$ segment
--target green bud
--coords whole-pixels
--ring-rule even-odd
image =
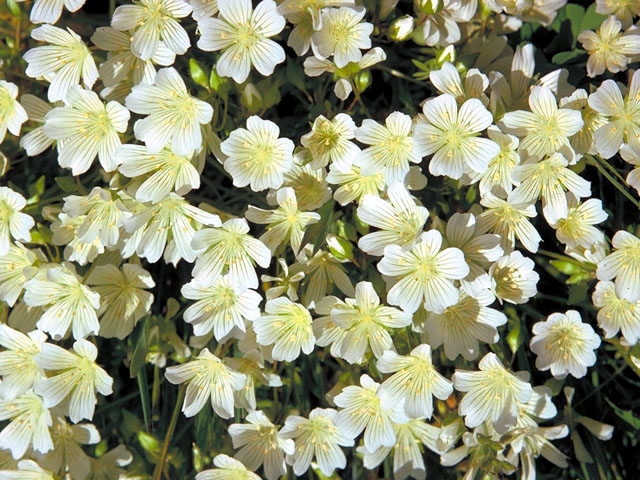
[[[209,81],[208,77],[203,68],[193,57],[189,61],[189,68],[191,77],[196,84],[204,88],[209,89]]]
[[[328,234],[326,238],[326,242],[329,249],[332,254],[337,258],[341,260],[353,258],[353,244],[349,241],[343,238],[336,236],[332,234]]]
[[[392,40],[400,42],[408,39],[412,34],[414,30],[415,24],[415,19],[409,15],[405,15],[394,20],[391,24],[388,30],[388,35]]]
[[[358,73],[354,79],[354,83],[358,91],[362,92],[372,84],[372,78],[371,74],[368,70],[364,70]]]

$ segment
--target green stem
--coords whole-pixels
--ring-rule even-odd
[[[143,366],[140,370],[137,375],[137,380],[139,388],[139,392],[141,399],[141,403],[143,414],[143,418],[146,432],[149,433],[150,431],[150,417],[149,398],[149,394],[147,376],[145,367]]]
[[[597,158],[591,155],[585,155],[585,157],[588,157],[594,161],[599,163],[603,165],[615,175],[624,185],[628,187],[628,184],[626,183],[626,179],[620,174],[618,170],[614,167],[605,159],[599,157]]]
[[[627,347],[624,347],[620,342],[618,338],[611,340],[612,345],[616,348],[617,352],[622,356],[625,362],[634,372],[634,373],[640,377],[640,369],[632,359]]]
[[[401,79],[424,87],[426,83],[417,80],[395,69],[387,67],[383,65],[377,65],[375,68],[388,72],[391,75]]]
[[[640,202],[633,197],[622,184],[619,183],[598,161],[593,157],[588,156],[584,158],[586,158],[588,163],[596,167],[601,174],[628,199],[638,208],[640,209]]]
[[[152,480],[161,480],[164,466],[173,434],[176,428],[177,422],[186,390],[186,384],[181,384],[179,390],[178,394],[168,429],[166,433],[165,438],[159,458],[153,473]]]

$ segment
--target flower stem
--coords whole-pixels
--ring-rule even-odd
[[[589,156],[585,156],[588,163],[596,167],[603,176],[608,179],[611,184],[615,187],[628,199],[638,208],[640,208],[640,202],[633,197],[624,186],[617,181],[594,157]]]
[[[161,452],[153,473],[152,480],[161,480],[164,465],[168,452],[170,444],[177,422],[186,390],[186,385],[182,384],[180,387],[168,429],[167,430]]]

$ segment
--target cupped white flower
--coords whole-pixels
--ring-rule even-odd
[[[426,147],[419,142],[414,141],[412,121],[408,115],[396,111],[390,114],[385,120],[384,126],[371,119],[365,119],[362,124],[356,131],[356,139],[360,142],[370,146],[360,153],[362,173],[366,175],[379,171],[384,171],[386,183],[402,182],[409,171],[409,163],[420,163],[427,152]]]
[[[35,387],[35,392],[44,398],[44,405],[49,409],[68,399],[67,413],[73,423],[77,423],[83,419],[91,420],[93,418],[95,406],[97,402],[96,391],[104,396],[112,394],[113,379],[99,366],[95,362],[98,352],[95,345],[84,339],[77,339],[73,345],[73,351],[66,350],[56,345],[46,343],[42,345],[41,351],[36,357],[36,361],[41,368],[57,373],[37,383]]]
[[[354,160],[350,170],[346,173],[339,171],[332,163],[329,173],[326,178],[328,183],[340,186],[335,190],[334,197],[337,202],[344,206],[354,201],[360,202],[366,195],[379,196],[380,191],[382,191],[386,182],[383,170],[376,171],[366,175],[362,173],[362,167],[363,163],[358,156]]]
[[[436,229],[422,234],[419,240],[411,250],[407,251],[396,245],[390,245],[385,248],[383,258],[378,264],[377,268],[382,274],[392,277],[396,277],[398,281],[388,292],[388,302],[393,305],[398,305],[405,311],[414,313],[423,302],[427,310],[439,313],[458,301],[459,293],[457,288],[453,284],[453,280],[458,280],[466,277],[469,273],[469,268],[464,259],[463,253],[457,248],[450,248],[442,249],[442,235]]]
[[[26,335],[3,324],[0,327],[0,345],[6,349],[0,353],[0,375],[2,375],[2,383],[0,383],[0,397],[5,400],[12,400],[25,393],[44,377],[44,371],[36,364],[35,357],[41,350],[41,346],[47,339],[47,335],[38,330],[33,330]]]
[[[370,36],[373,31],[373,24],[366,22],[362,22],[366,12],[365,8],[361,7],[352,8],[347,6],[336,8],[326,8],[321,11],[321,28],[312,35],[312,48],[317,56],[326,58],[333,55],[335,64],[339,68],[343,68],[350,62],[359,62],[362,58],[361,49],[371,49],[371,41]]]
[[[227,273],[232,284],[240,288],[256,288],[258,284],[258,278],[255,269],[255,263],[264,268],[269,266],[271,259],[271,252],[266,245],[249,234],[249,226],[245,219],[230,219],[219,227],[214,229],[208,228],[200,230],[193,236],[192,247],[196,250],[202,252],[197,258],[193,271],[193,276],[206,278],[210,282]]]
[[[69,28],[65,30],[49,25],[43,25],[30,32],[33,39],[49,43],[49,45],[33,48],[26,52],[23,58],[27,61],[28,65],[25,71],[26,75],[35,78],[44,76],[51,82],[47,94],[50,102],[64,100],[71,86],[79,85],[81,77],[86,88],[91,89],[99,75],[95,62],[88,48],[79,36]]]
[[[64,260],[71,262],[75,262],[80,265],[84,265],[95,260],[99,254],[104,253],[105,249],[98,236],[91,242],[85,242],[78,238],[77,233],[81,226],[83,226],[86,216],[72,217],[62,212],[57,215],[57,220],[51,224],[51,229],[53,233],[52,241],[53,245],[64,246]]]
[[[16,302],[24,289],[25,283],[37,273],[38,268],[33,266],[39,256],[34,252],[28,249],[18,242],[14,245],[11,245],[7,253],[0,256],[0,300],[5,301],[12,308]]]
[[[314,458],[322,474],[329,477],[334,473],[335,469],[343,469],[346,465],[346,457],[340,447],[350,447],[354,445],[353,438],[346,435],[340,425],[335,423],[337,412],[333,409],[316,408],[310,412],[308,419],[297,415],[288,416],[281,431],[282,437],[294,439],[295,443],[295,452],[286,456],[287,462],[293,466],[294,473],[300,476],[307,472]]]
[[[86,281],[100,296],[100,308],[97,313],[100,318],[100,326],[99,335],[108,338],[115,337],[121,339],[126,338],[133,330],[138,321],[149,312],[154,298],[153,294],[146,290],[156,286],[151,274],[139,265],[132,263],[126,263],[119,268],[114,264],[101,265],[94,267]]]
[[[459,404],[459,414],[465,417],[465,425],[470,428],[475,428],[487,420],[491,421],[497,432],[503,433],[515,425],[519,414],[518,403],[526,403],[532,395],[532,388],[528,381],[528,373],[522,372],[514,374],[506,370],[496,355],[490,352],[485,355],[479,364],[479,371],[468,371],[456,369],[453,378],[455,389],[462,392],[466,392]]]
[[[333,293],[335,286],[344,294],[351,297],[355,296],[355,290],[343,264],[347,260],[340,260],[329,252],[320,249],[315,255],[308,259],[295,269],[303,272],[305,276],[301,282],[301,288],[305,290],[302,296],[304,305],[308,306],[313,302],[318,302],[328,294]],[[309,246],[306,254],[310,254],[311,247]]]
[[[521,304],[526,303],[529,299],[537,294],[537,284],[539,280],[539,275],[535,270],[535,262],[529,258],[525,257],[518,251],[515,251],[500,258],[490,267],[489,274],[492,280],[492,291],[501,303],[504,301],[516,304]]]
[[[143,60],[148,60],[152,58],[158,49],[161,40],[173,53],[181,55],[185,53],[190,46],[190,40],[187,33],[177,20],[190,14],[192,10],[191,6],[183,0],[140,0],[140,2],[132,5],[121,5],[114,12],[111,21],[111,25],[114,29],[122,31],[135,30],[131,44],[131,51]]]
[[[86,0],[35,0],[30,12],[30,21],[35,24],[45,23],[50,24],[55,24],[59,19],[65,7],[70,12],[76,12],[85,4]],[[25,0],[17,0],[21,2]]]
[[[625,230],[619,230],[614,236],[612,240],[614,251],[598,263],[596,273],[598,280],[615,280],[616,293],[619,297],[635,303],[640,300],[640,239]]]
[[[234,186],[243,187],[250,185],[251,190],[260,191],[269,188],[279,188],[284,180],[284,175],[293,165],[293,142],[287,138],[279,138],[280,130],[276,124],[268,120],[263,120],[256,116],[252,116],[247,119],[247,128],[239,128],[234,130],[220,146],[223,153],[229,157],[224,162],[224,168],[232,175]]]
[[[417,239],[421,233],[429,214],[425,207],[417,205],[415,200],[402,183],[393,183],[388,187],[387,192],[388,201],[375,196],[369,195],[364,196],[357,209],[358,218],[363,222],[381,230],[362,236],[358,242],[358,247],[370,255],[382,256],[387,245],[397,245],[403,247],[410,247]]]
[[[191,417],[197,414],[206,404],[208,399],[216,414],[222,418],[228,419],[234,415],[234,396],[233,391],[241,390],[245,386],[246,376],[229,368],[205,347],[196,359],[177,366],[168,367],[165,372],[166,377],[173,385],[188,382],[186,393],[182,409],[186,417]]]
[[[284,179],[283,186],[293,188],[296,194],[297,201],[300,209],[309,211],[313,211],[326,203],[332,197],[332,191],[326,180],[327,174],[325,168],[314,169],[308,164],[302,166],[294,163],[293,167],[284,174]]]
[[[434,69],[429,72],[429,79],[440,94],[446,93],[455,97],[459,104],[471,98],[477,98],[486,106],[489,101],[484,92],[489,86],[489,81],[488,77],[476,68],[468,69],[463,82],[460,74],[457,69],[452,63],[445,61],[440,69]]]
[[[28,156],[36,156],[48,149],[55,141],[44,134],[42,126],[46,115],[53,107],[49,102],[31,94],[25,94],[21,96],[20,101],[26,112],[30,121],[34,122],[38,125],[26,134],[21,135],[20,142],[20,146],[26,150]]]
[[[599,229],[594,226],[605,221],[609,217],[602,207],[602,200],[591,198],[582,203],[572,193],[567,193],[566,196],[568,208],[568,212],[566,218],[561,218],[551,225],[556,231],[556,236],[558,240],[570,248],[579,246],[587,249],[597,243],[605,243],[605,238],[604,233]]]
[[[364,446],[367,451],[372,452],[383,446],[392,448],[396,442],[396,436],[392,423],[405,423],[409,420],[404,413],[404,402],[392,405],[388,408],[382,408],[381,399],[376,395],[380,384],[372,380],[366,373],[360,377],[360,386],[350,386],[343,388],[342,392],[334,398],[334,402],[340,409],[334,421],[348,437],[355,438],[364,431]]]
[[[569,310],[565,313],[554,313],[548,316],[546,321],[534,324],[532,328],[533,336],[530,343],[531,351],[537,355],[535,367],[542,371],[551,370],[551,374],[556,378],[565,378],[569,373],[577,378],[583,378],[587,372],[587,368],[594,365],[596,361],[594,350],[598,348],[601,342],[600,338],[589,324],[583,322],[578,311]]]
[[[272,0],[262,0],[253,10],[251,0],[218,0],[219,14],[217,18],[203,18],[198,23],[198,28],[201,34],[198,44],[199,48],[206,51],[224,50],[216,65],[216,70],[219,75],[225,77],[232,77],[235,82],[242,83],[247,79],[252,65],[264,76],[271,76],[277,64],[284,62],[285,58],[284,48],[269,38],[283,31],[286,23],[284,18],[278,11],[276,3]]]
[[[0,189],[0,256],[6,255],[9,251],[11,244],[11,239],[27,242],[31,241],[31,236],[30,231],[35,223],[32,217],[26,214],[20,212],[26,205],[26,199],[21,195],[8,187],[2,186]]]
[[[254,290],[238,288],[233,285],[227,276],[223,276],[211,283],[197,277],[182,287],[181,292],[186,299],[198,300],[184,311],[184,321],[193,324],[195,336],[203,336],[213,332],[215,339],[220,341],[235,329],[241,334],[246,331],[245,321],[253,321],[261,315],[259,305],[262,300],[261,295]]]
[[[315,344],[315,338],[312,327],[312,319],[310,313],[303,305],[292,302],[287,297],[280,297],[266,302],[264,314],[253,321],[253,328],[257,336],[257,342],[261,345],[266,346],[273,345],[272,356],[275,360],[292,361],[299,357],[301,351],[307,355],[312,352]]]
[[[404,398],[405,412],[409,418],[424,417],[428,419],[433,415],[433,397],[443,400],[447,399],[453,391],[452,383],[438,372],[432,363],[431,354],[431,347],[427,344],[422,344],[415,348],[407,355],[399,355],[392,351],[387,351],[378,359],[376,367],[382,373],[394,373],[391,377],[387,378],[378,389],[377,395],[381,400],[381,408],[388,408],[400,403]]]
[[[7,130],[14,135],[18,136],[20,133],[21,126],[28,118],[27,113],[20,103],[16,100],[18,93],[18,87],[13,83],[0,80],[0,144],[4,140]]]
[[[625,29],[632,25],[634,16],[640,15],[640,6],[633,0],[596,0],[595,5],[595,12],[601,15],[613,15],[621,21]]]
[[[201,125],[210,123],[213,115],[213,109],[209,103],[191,96],[182,78],[174,67],[159,69],[153,85],[146,85],[140,84],[133,87],[131,93],[125,98],[125,106],[134,113],[149,115],[143,119],[137,120],[133,127],[136,138],[144,142],[151,153],[159,153],[169,142],[173,151],[180,156],[186,156],[201,148],[203,140],[201,130]]]
[[[501,151],[499,145],[491,140],[477,136],[491,125],[493,118],[491,114],[478,99],[471,99],[464,102],[459,109],[455,97],[448,94],[444,94],[425,102],[423,109],[425,121],[417,124],[414,130],[414,143],[416,148],[425,154],[434,154],[429,163],[429,172],[435,176],[445,175],[458,180],[466,172],[472,172],[483,173],[488,169],[489,163]]]
[[[228,431],[232,439],[234,449],[240,448],[234,458],[244,464],[249,470],[256,471],[262,464],[267,480],[276,480],[286,473],[285,455],[292,455],[295,451],[295,445],[293,440],[285,437],[261,410],[257,410],[249,413],[245,418],[248,423],[241,424],[235,423],[229,426]]]
[[[594,133],[597,129],[607,124],[608,118],[603,114],[593,109],[588,102],[589,95],[585,89],[579,89],[574,91],[571,95],[560,100],[560,107],[574,109],[581,112],[584,125],[570,140],[571,145],[577,154],[583,154],[587,153],[594,154],[598,153],[595,147]]]
[[[259,476],[247,469],[244,464],[224,454],[219,454],[212,460],[216,468],[214,469],[203,470],[196,475],[196,480],[261,480]]]
[[[257,400],[255,394],[255,389],[261,386],[278,387],[282,387],[282,381],[279,376],[266,369],[264,363],[265,360],[263,354],[257,349],[248,349],[244,348],[243,341],[247,340],[247,335],[245,338],[238,343],[243,353],[243,357],[225,357],[224,362],[234,370],[245,375],[246,379],[244,387],[240,390],[234,392],[234,400],[237,408],[244,408],[250,411],[256,410],[257,406]],[[259,346],[255,341],[255,335],[253,332],[253,346]],[[249,328],[248,336],[252,335],[251,329]]]
[[[38,276],[28,281],[25,285],[24,301],[31,307],[41,306],[46,308],[37,323],[39,329],[50,334],[53,339],[63,339],[71,326],[74,339],[79,339],[99,332],[99,323],[97,317],[97,311],[100,305],[100,295],[83,284],[82,279],[75,271],[73,264],[66,264],[50,268],[45,271],[41,271]]]
[[[487,130],[488,138],[499,145],[500,149],[499,153],[489,161],[488,168],[484,173],[480,174],[470,173],[471,182],[475,183],[479,179],[478,187],[481,197],[488,193],[492,193],[497,196],[503,198],[507,196],[512,191],[512,187],[514,183],[513,176],[513,171],[520,162],[520,156],[517,151],[519,144],[519,139],[512,135],[501,132],[499,128],[491,125]]]
[[[633,303],[623,298],[617,296],[614,283],[610,281],[601,281],[596,284],[595,290],[592,296],[593,304],[598,310],[597,318],[598,324],[605,332],[605,338],[611,338],[621,331],[624,338],[630,345],[635,345],[640,339],[640,302]]]
[[[309,164],[311,168],[315,169],[327,166],[330,162],[340,171],[345,172],[349,171],[355,157],[360,153],[360,149],[351,141],[356,136],[356,127],[354,121],[348,114],[338,113],[331,121],[321,114],[314,121],[311,132],[301,136],[301,144],[311,152],[312,160]]]
[[[0,421],[11,420],[0,433],[0,448],[10,450],[14,459],[19,459],[23,457],[29,447],[38,452],[45,453],[54,448],[49,429],[52,424],[52,419],[49,411],[42,398],[32,392],[28,392],[12,400],[0,400]],[[19,477],[6,477],[10,478],[21,478]]]

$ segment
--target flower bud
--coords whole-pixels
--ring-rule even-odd
[[[354,82],[356,87],[359,92],[362,92],[372,84],[372,78],[371,73],[367,70],[363,70],[355,77]]]
[[[413,17],[409,15],[405,15],[394,20],[391,24],[388,31],[389,38],[395,41],[401,42],[406,40],[410,37],[413,32],[415,24],[415,21]]]

